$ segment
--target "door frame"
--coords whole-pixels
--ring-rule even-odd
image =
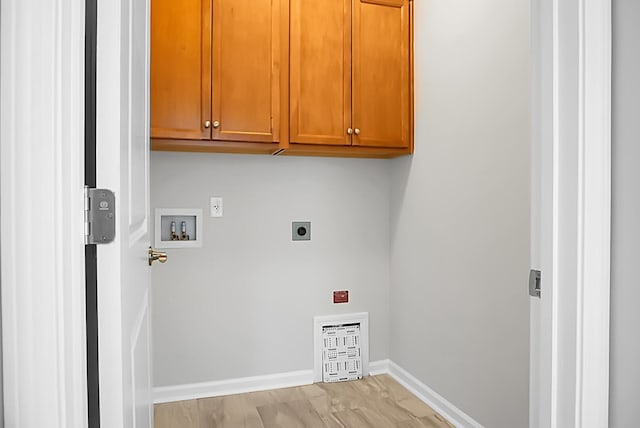
[[[611,166],[611,0],[533,0],[531,12],[532,68],[532,268],[542,269],[542,298],[531,301],[530,427],[599,427],[608,425],[610,256]]]
[[[3,374],[5,423],[10,426],[86,427],[87,423],[83,199],[84,119],[84,0],[3,0],[0,29],[0,138],[0,193]],[[542,361],[546,362],[539,395],[532,396],[532,409],[539,408],[543,423],[535,426],[559,426],[570,417],[577,426],[606,426],[608,416],[610,181],[610,86],[611,28],[610,0],[532,0],[532,47],[541,51],[533,59],[533,84],[538,86],[542,104],[533,104],[532,137],[539,131],[543,157],[551,159],[550,168],[542,179],[539,221],[558,233],[549,241],[542,240],[543,293],[549,289],[554,300],[543,305],[549,320],[544,326],[549,335]],[[570,295],[558,294],[558,284],[572,283]],[[16,227],[32,219],[27,233]],[[560,339],[573,338],[571,346],[560,346]],[[567,91],[578,76],[578,90]],[[576,202],[569,206],[558,203],[567,200]],[[560,363],[570,368],[559,371]],[[559,144],[570,139],[574,144]]]
[[[1,213],[2,337],[4,404],[4,421],[8,427],[31,427],[46,426],[55,428],[87,426],[84,241],[84,48],[85,12],[84,0],[1,0],[0,91],[0,155]]]

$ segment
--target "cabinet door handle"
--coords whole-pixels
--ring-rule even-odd
[[[359,128],[355,128],[354,133],[356,134],[354,135],[358,135],[360,134],[360,130]]]
[[[210,128],[211,124],[211,121],[207,120],[204,122],[204,126],[206,130],[207,129]]]
[[[213,124],[213,128],[217,129],[218,127],[219,129],[220,123],[219,121],[218,121],[214,121]]]
[[[348,128],[347,130],[347,134],[350,135],[354,134],[353,133],[353,129],[352,128]]]

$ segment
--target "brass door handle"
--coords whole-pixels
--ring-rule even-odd
[[[360,130],[359,128],[355,128],[354,133],[356,134],[354,135],[358,135],[360,134]]]
[[[148,263],[150,267],[154,261],[158,261],[161,263],[166,263],[167,259],[167,254],[164,252],[160,252],[155,250],[150,247],[149,246],[148,253]]]
[[[353,133],[353,129],[351,128],[347,128],[347,133],[348,135],[352,135]]]
[[[204,122],[204,126],[206,130],[207,129],[211,127],[211,121],[207,120]]]
[[[213,128],[215,129],[219,128],[220,124],[220,122],[218,121],[214,121],[213,124]]]

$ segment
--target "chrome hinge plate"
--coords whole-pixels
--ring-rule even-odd
[[[112,242],[115,238],[115,196],[113,192],[107,189],[96,189],[85,186],[84,199],[84,218],[85,244],[104,244]]]

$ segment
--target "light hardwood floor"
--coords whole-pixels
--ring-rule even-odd
[[[386,374],[368,377],[358,381],[335,383],[321,383],[305,386],[161,404],[155,406],[155,428],[340,428],[432,428],[453,426]]]

